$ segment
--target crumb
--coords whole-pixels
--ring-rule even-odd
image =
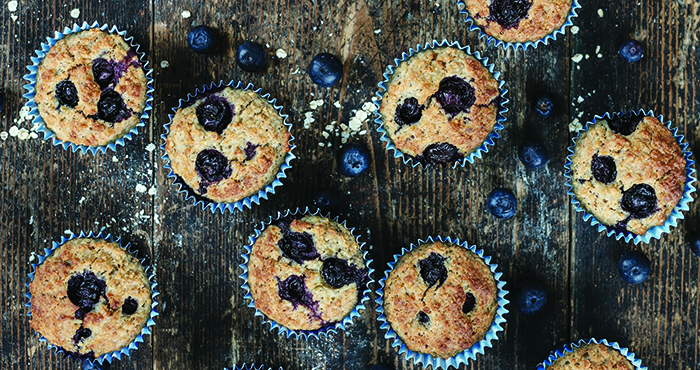
[[[285,50],[280,48],[281,49],[277,49],[275,54],[276,54],[277,57],[281,59],[285,59],[288,55],[286,51]]]
[[[310,124],[314,122],[315,120],[313,117],[313,112],[309,111],[307,112],[305,112],[305,118],[303,123],[305,129],[309,129],[310,128]]]
[[[169,61],[165,60],[162,60],[160,64],[161,68],[168,68],[169,66]]]
[[[9,135],[6,131],[2,131],[1,133],[0,131],[0,139],[5,140],[7,139]]]
[[[342,108],[342,107],[339,101],[337,101],[333,103],[334,106],[339,109]]]
[[[321,142],[320,143],[319,141],[318,146],[323,147],[325,147],[325,144]]]
[[[80,9],[76,8],[72,10],[71,9],[70,15],[72,18],[77,19],[80,15]]]
[[[184,19],[190,18],[191,14],[190,11],[186,10],[184,11],[182,11],[181,14],[182,18],[186,18]]]
[[[577,34],[579,31],[579,27],[574,25],[574,26],[571,27],[571,33],[573,34]]]
[[[381,33],[381,29],[376,29],[375,31],[374,29],[374,34],[380,34]]]
[[[292,75],[299,74],[300,72],[300,71],[298,67],[295,71],[290,73]]]
[[[10,12],[14,12],[17,10],[18,2],[18,1],[13,0],[8,2],[8,9]]]
[[[599,44],[598,46],[597,44],[595,53],[597,54],[599,53],[601,48]]]
[[[156,149],[156,148],[155,144],[151,143],[150,143],[144,148],[149,152],[151,152]]]
[[[597,12],[600,18],[601,16],[601,19],[604,15],[604,13],[602,9],[598,9]]]
[[[13,14],[10,15],[10,16],[13,21],[17,21],[18,17],[17,15]]]
[[[602,58],[603,56],[603,55],[599,53],[598,55],[597,53],[597,58]]]
[[[575,118],[569,125],[569,131],[572,132],[576,132],[582,129],[582,126],[578,118]]]
[[[73,233],[70,229],[66,229],[64,232],[64,234],[69,235],[73,235]]]
[[[584,98],[580,96],[578,96],[577,101],[578,103],[582,103],[584,100]]]
[[[9,135],[12,137],[16,137],[18,135],[19,129],[15,126],[11,126],[9,130]]]
[[[585,54],[585,59],[589,59],[590,57],[590,55],[589,54]]]
[[[321,133],[324,138],[327,139],[328,139],[330,135],[327,131],[324,131]]]
[[[583,55],[581,54],[575,54],[571,59],[574,63],[578,63],[579,62],[583,59]]]
[[[157,188],[155,186],[151,186],[148,191],[148,194],[152,196],[156,195],[157,193]]]
[[[309,102],[309,107],[310,109],[314,110],[323,105],[324,103],[323,99],[317,99],[319,100],[314,100]]]
[[[140,184],[137,184],[135,188],[136,191],[142,193],[146,192],[147,190],[147,189],[144,185]]]

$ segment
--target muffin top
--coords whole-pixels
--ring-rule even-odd
[[[411,351],[428,354],[434,357],[449,358],[471,347],[483,338],[493,323],[497,309],[497,286],[493,274],[482,258],[470,250],[453,244],[438,242],[423,244],[399,258],[394,268],[389,272],[384,289],[384,308],[387,319],[393,329]]]
[[[97,28],[70,34],[59,40],[49,49],[44,58],[40,61],[36,75],[35,94],[34,100],[46,127],[54,133],[59,140],[86,146],[104,146],[121,138],[138,124],[146,106],[148,88],[145,72],[135,50],[128,45],[121,36],[103,31]]]
[[[232,203],[254,194],[273,182],[290,148],[289,140],[291,136],[282,117],[269,102],[250,90],[241,90],[226,86],[222,88],[213,89],[197,96],[192,101],[184,102],[171,121],[165,147],[173,172],[197,194],[219,203]]]
[[[345,318],[356,306],[369,280],[368,271],[360,246],[350,231],[340,224],[320,216],[304,216],[297,219],[288,217],[278,220],[267,226],[252,246],[248,265],[248,282],[255,307],[268,317],[283,326],[293,330],[315,330],[331,326]]]
[[[462,0],[465,4],[465,9],[478,27],[488,35],[508,43],[522,43],[541,39],[562,27],[571,11],[572,0]]]
[[[81,357],[94,358],[126,347],[136,338],[146,324],[152,310],[151,285],[144,269],[138,260],[115,243],[99,239],[81,238],[68,241],[56,249],[36,269],[33,281],[29,285],[31,296],[31,327],[45,337],[49,342]]]
[[[462,50],[451,47],[440,47],[419,52],[397,66],[386,87],[379,111],[382,117],[384,127],[397,149],[423,163],[430,164],[447,164],[460,160],[478,148],[493,130],[500,106],[499,83],[482,63]]]
[[[653,117],[632,114],[618,115],[611,119],[601,119],[584,131],[576,141],[574,151],[571,157],[571,183],[574,195],[584,208],[602,223],[618,230],[625,230],[637,235],[644,235],[651,227],[663,225],[682,196],[686,177],[686,161],[680,146],[666,126]]]
[[[611,347],[601,344],[589,343],[591,344],[584,344],[579,347],[574,348],[572,352],[567,352],[562,356],[556,359],[551,365],[546,367],[547,370],[634,370],[633,365],[618,351]]]

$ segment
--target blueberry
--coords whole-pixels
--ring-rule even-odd
[[[322,87],[330,87],[335,85],[341,80],[343,72],[343,66],[340,60],[332,54],[328,53],[322,53],[313,57],[308,67],[308,72],[310,77],[313,82]]]
[[[421,277],[429,288],[439,282],[438,287],[439,287],[447,280],[447,270],[444,264],[444,262],[447,258],[435,252],[431,252],[429,257],[418,261],[418,265]]]
[[[534,109],[536,113],[543,117],[548,117],[552,113],[554,106],[553,100],[547,95],[543,95],[535,102]]]
[[[600,182],[606,184],[610,184],[616,179],[617,173],[616,165],[614,159],[610,156],[599,156],[596,154],[594,154],[591,161],[591,171],[595,179]]]
[[[320,257],[320,256],[315,247],[311,234],[304,232],[299,233],[283,229],[283,237],[279,240],[278,245],[286,257],[300,264],[301,264],[306,260],[313,260]]]
[[[267,61],[266,53],[262,45],[258,43],[250,41],[246,41],[239,45],[236,52],[236,62],[241,69],[248,72],[257,72],[262,70],[265,68]]]
[[[350,284],[361,281],[364,275],[357,267],[349,265],[347,261],[339,258],[331,257],[324,260],[322,266],[321,275],[326,283],[334,289],[338,289]]]
[[[496,21],[502,28],[507,29],[517,27],[521,19],[527,16],[529,10],[532,5],[532,1],[522,0],[494,0],[489,7],[489,12],[491,20]]]
[[[635,40],[627,40],[620,46],[619,53],[622,58],[629,63],[638,62],[643,56],[643,47],[639,41]]]
[[[614,132],[618,134],[625,135],[630,135],[635,131],[637,127],[644,117],[631,112],[629,114],[617,115],[613,117],[607,122],[610,129]]]
[[[521,161],[527,167],[535,169],[545,165],[548,159],[548,156],[546,150],[542,144],[538,142],[534,141],[526,141],[519,150],[518,154]]]
[[[6,96],[4,92],[0,91],[0,112],[1,114],[4,110],[6,103]]]
[[[417,315],[418,322],[422,324],[426,324],[430,322],[430,318],[429,315],[422,311],[419,311]]]
[[[120,121],[127,117],[131,113],[129,113],[121,95],[113,89],[107,89],[102,92],[97,105],[98,108],[97,117],[102,120],[112,123]]]
[[[624,192],[620,202],[620,203],[623,210],[630,213],[630,217],[638,219],[645,218],[657,211],[657,197],[654,188],[647,184],[636,184]]]
[[[89,329],[80,327],[76,332],[72,339],[73,341],[76,345],[82,340],[91,336],[93,332]]]
[[[101,297],[105,297],[106,287],[105,281],[99,278],[96,274],[86,269],[83,273],[76,274],[70,277],[67,284],[67,294],[70,302],[79,307],[75,314],[75,318],[82,320],[86,314],[93,310],[94,306],[98,303]]]
[[[232,105],[224,98],[216,95],[209,95],[196,109],[196,115],[199,123],[203,126],[205,130],[221,134],[231,122],[234,114]]]
[[[207,186],[220,181],[231,176],[232,172],[229,160],[220,151],[213,149],[205,149],[198,154],[195,163],[195,169],[202,179],[200,186],[200,192],[205,194]]]
[[[631,284],[640,284],[648,278],[650,271],[650,261],[643,253],[636,251],[630,251],[621,256],[618,262],[618,272],[623,280]]]
[[[360,175],[368,170],[370,163],[370,155],[365,146],[357,143],[351,143],[342,147],[339,152],[338,158],[340,170],[341,173],[347,176],[355,177]]]
[[[252,159],[255,157],[256,151],[259,146],[259,145],[252,144],[251,142],[246,142],[246,147],[244,148],[244,152],[246,156],[245,160],[247,161]]]
[[[191,29],[188,33],[188,42],[193,51],[200,53],[208,53],[213,51],[216,45],[217,38],[216,33],[213,29],[205,25],[201,25]]]
[[[515,196],[510,190],[503,188],[497,188],[488,194],[486,201],[486,207],[488,211],[496,217],[505,219],[515,216],[517,209],[517,205]]]
[[[447,113],[451,115],[455,115],[461,112],[468,112],[475,102],[476,101],[475,88],[465,80],[457,76],[453,76],[449,77],[445,77],[440,81],[438,90],[434,95],[436,99]]]
[[[324,212],[328,212],[333,210],[340,206],[340,198],[337,192],[331,189],[323,189],[314,195],[313,202],[316,207],[320,209]]]
[[[130,315],[136,312],[138,308],[138,301],[130,296],[125,299],[125,300],[122,306],[122,313],[128,315]]]
[[[77,90],[73,82],[67,79],[62,81],[58,82],[55,88],[55,94],[58,101],[60,105],[65,105],[74,108],[77,106],[79,99]]]
[[[434,165],[446,165],[460,160],[464,157],[455,146],[446,142],[434,143],[425,148],[423,154],[417,158],[422,163]]]
[[[689,246],[691,250],[696,256],[700,257],[700,233],[696,232],[697,233],[690,234],[688,237]]]
[[[103,58],[98,58],[93,60],[92,67],[93,78],[100,88],[103,90],[110,85],[114,81],[115,73],[114,67],[114,63],[110,62]]]
[[[391,369],[388,365],[382,364],[376,364],[371,367],[370,370],[389,370]]]
[[[523,314],[532,315],[542,310],[547,301],[547,295],[543,285],[534,280],[525,280],[519,284],[515,293],[514,302],[516,306]]]
[[[310,308],[314,306],[313,296],[308,290],[305,284],[303,276],[295,275],[290,275],[287,279],[280,281],[278,277],[278,294],[281,299],[291,302],[294,308],[300,305]]]
[[[468,292],[465,295],[465,300],[462,306],[462,311],[464,314],[468,314],[470,312],[475,308],[476,304],[476,298],[472,293]]]
[[[394,118],[400,129],[403,125],[409,125],[419,121],[422,115],[423,105],[418,104],[418,100],[414,97],[410,97],[405,99],[403,103],[398,105],[396,109]]]

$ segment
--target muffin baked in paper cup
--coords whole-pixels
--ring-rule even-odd
[[[48,349],[57,354],[61,353],[66,357],[75,358],[88,363],[93,364],[99,363],[101,366],[104,362],[111,363],[114,359],[121,360],[122,356],[129,356],[131,350],[136,350],[138,344],[144,341],[144,336],[152,334],[150,327],[155,325],[154,318],[159,315],[156,308],[158,304],[156,298],[160,293],[156,290],[157,284],[155,280],[155,268],[151,266],[144,266],[145,259],[138,259],[137,255],[137,251],[132,251],[129,244],[123,246],[120,241],[122,239],[113,237],[110,234],[104,235],[101,232],[96,234],[92,232],[86,234],[81,231],[79,235],[74,234],[67,238],[62,236],[60,242],[53,242],[52,248],[44,248],[44,255],[37,255],[38,262],[31,264],[31,272],[27,275],[29,280],[25,285],[27,292],[25,296],[27,300],[26,306],[28,310],[27,316],[32,316],[31,298],[30,285],[34,279],[37,267],[43,263],[58,248],[70,240],[83,238],[98,239],[116,243],[129,254],[137,258],[143,268],[150,283],[151,295],[151,310],[149,316],[140,333],[136,336],[134,340],[125,347],[102,355],[96,358],[85,358],[85,356],[68,351],[62,347],[50,343],[42,334],[37,332],[40,341],[47,343]]]
[[[121,31],[115,26],[110,27],[106,24],[101,25],[97,22],[90,24],[83,22],[81,26],[74,24],[71,28],[67,27],[61,32],[56,31],[53,37],[47,37],[46,42],[41,44],[41,48],[35,51],[37,57],[31,57],[32,65],[26,66],[30,73],[24,76],[29,83],[23,86],[28,92],[23,95],[28,101],[25,105],[30,108],[30,115],[35,116],[31,123],[36,126],[38,132],[43,134],[44,140],[51,140],[54,146],[61,146],[66,150],[70,149],[73,153],[79,150],[83,153],[95,154],[99,151],[106,154],[107,148],[116,152],[117,145],[124,146],[126,140],[131,140],[133,135],[138,134],[138,128],[144,126],[149,117],[149,112],[152,108],[151,103],[153,99],[153,89],[152,69],[147,67],[149,63],[145,58],[145,54],[139,51],[139,44],[134,42],[133,36],[126,37],[126,31]],[[35,97],[36,77],[39,65],[49,51],[58,41],[71,34],[93,29],[98,28],[103,31],[121,36],[138,58],[146,78],[146,98],[144,110],[137,125],[120,138],[103,146],[86,146],[58,139],[55,133],[47,127],[39,112]]]
[[[504,330],[502,324],[506,322],[504,315],[509,312],[505,307],[509,302],[505,297],[508,292],[504,287],[506,283],[500,280],[502,273],[496,271],[498,265],[490,263],[492,257],[484,255],[484,251],[457,239],[439,236],[435,237],[430,236],[425,240],[418,240],[418,244],[413,244],[408,248],[403,248],[401,253],[394,255],[394,260],[388,264],[388,268],[385,272],[385,276],[379,281],[381,287],[377,292],[378,296],[376,300],[378,317],[382,329],[386,331],[384,337],[391,341],[391,347],[398,347],[398,354],[405,354],[405,360],[413,360],[414,365],[420,364],[425,368],[430,366],[434,369],[447,369],[451,367],[459,368],[461,364],[468,365],[469,359],[476,360],[477,354],[483,354],[486,348],[492,347],[492,341],[498,340],[497,333]],[[390,273],[395,267],[400,258],[424,244],[439,242],[450,244],[466,249],[474,253],[483,260],[493,275],[497,289],[497,308],[493,322],[483,338],[471,347],[449,358],[435,357],[429,354],[415,352],[409,349],[388,321],[384,307],[385,285]]]
[[[561,27],[555,30],[542,38],[533,41],[519,42],[508,42],[500,40],[486,33],[481,27],[477,25],[475,21],[467,10],[465,0],[458,0],[457,3],[461,13],[466,15],[465,22],[469,30],[477,32],[479,39],[486,38],[486,45],[493,43],[495,47],[502,47],[505,49],[511,48],[516,52],[520,47],[524,50],[530,47],[535,48],[541,44],[548,45],[550,41],[554,41],[559,34],[564,35],[566,27],[573,26],[573,19],[578,17],[577,10],[581,8],[581,6],[577,0],[573,0],[570,11]]]
[[[244,261],[240,266],[243,273],[238,277],[243,281],[242,288],[245,292],[244,299],[249,301],[248,306],[255,309],[255,316],[261,316],[263,324],[268,323],[271,325],[270,331],[278,331],[279,334],[288,338],[293,337],[300,339],[317,338],[327,336],[330,334],[345,330],[347,326],[351,324],[354,319],[360,316],[360,310],[366,309],[365,305],[370,299],[369,295],[371,291],[370,284],[373,283],[372,274],[374,270],[371,266],[372,261],[369,257],[367,249],[364,242],[359,241],[360,236],[355,234],[355,228],[348,228],[345,221],[339,221],[338,217],[332,218],[322,214],[318,209],[312,212],[307,208],[302,211],[298,207],[295,211],[288,210],[283,213],[279,211],[275,217],[270,216],[268,220],[261,223],[259,227],[255,229],[255,235],[249,236],[249,241],[248,245],[244,246],[244,252],[242,256]],[[291,217],[295,219],[301,218],[307,216],[315,216],[324,217],[339,224],[351,233],[360,247],[367,271],[367,279],[361,296],[358,300],[354,308],[341,320],[316,330],[294,330],[288,328],[268,317],[255,306],[255,301],[252,295],[248,280],[249,274],[248,264],[253,246],[264,230],[275,221],[285,218]]]
[[[242,366],[234,365],[234,367],[230,370],[275,370],[271,368],[267,368],[262,364],[256,367],[254,363],[248,365],[244,363]],[[228,370],[228,368],[224,368],[224,370]],[[280,367],[279,370],[282,370],[282,367]]]
[[[588,122],[583,129],[579,130],[571,146],[567,148],[569,153],[565,165],[565,173],[567,192],[576,211],[582,213],[584,221],[589,222],[593,226],[597,226],[598,232],[604,232],[609,236],[614,236],[616,240],[624,239],[626,243],[633,240],[634,244],[649,243],[653,238],[658,239],[665,233],[669,233],[671,227],[676,227],[679,219],[684,219],[683,211],[689,211],[689,203],[693,201],[692,193],[697,190],[692,184],[697,180],[694,176],[696,171],[693,167],[695,161],[691,159],[692,153],[689,149],[689,144],[683,140],[685,136],[678,134],[678,127],[672,127],[671,121],[664,121],[663,116],[654,114],[651,110],[647,112],[640,110],[636,112],[606,113],[602,116],[596,115],[592,122]],[[647,116],[657,118],[663,125],[667,127],[678,144],[682,152],[686,162],[685,168],[686,172],[683,194],[667,219],[662,225],[652,227],[643,235],[637,235],[627,230],[619,230],[601,223],[598,219],[586,210],[574,194],[572,184],[572,159],[577,141],[585,131],[600,120],[609,120],[616,116],[628,115]]]
[[[609,342],[605,339],[599,340],[593,338],[589,339],[582,339],[576,342],[563,346],[563,348],[558,349],[551,353],[549,357],[542,363],[538,365],[537,370],[546,370],[552,363],[566,354],[571,352],[583,345],[594,344],[601,344],[611,348],[617,351],[631,363],[635,370],[647,370],[647,367],[643,366],[640,359],[636,359],[634,354],[626,348],[621,347],[617,342]]]
[[[489,151],[489,146],[494,146],[494,141],[500,137],[499,131],[504,128],[503,124],[506,120],[505,114],[509,109],[505,107],[509,100],[504,96],[509,92],[504,88],[505,82],[500,79],[500,72],[496,71],[494,63],[488,63],[488,58],[482,58],[478,51],[472,52],[469,46],[462,46],[457,42],[440,41],[434,40],[423,45],[418,45],[414,48],[410,48],[408,52],[402,53],[401,58],[395,58],[394,63],[387,66],[383,74],[384,80],[378,84],[379,89],[376,93],[377,97],[374,101],[375,108],[373,112],[376,117],[374,121],[377,125],[377,130],[381,135],[380,140],[385,142],[387,151],[394,151],[394,157],[402,159],[404,163],[416,167],[427,167],[431,165],[418,160],[414,157],[404,153],[396,147],[384,126],[384,121],[380,110],[384,96],[388,91],[387,85],[391,80],[396,68],[419,52],[431,49],[450,47],[458,49],[479,61],[488,71],[498,83],[499,95],[498,108],[496,114],[496,121],[492,130],[481,144],[481,145],[459,160],[455,160],[451,166],[455,169],[458,165],[465,166],[467,162],[472,163],[478,158]]]
[[[188,94],[185,99],[180,99],[177,107],[173,108],[173,114],[169,114],[169,121],[165,126],[165,132],[161,136],[163,143],[160,147],[163,152],[164,168],[169,170],[168,177],[173,179],[173,184],[179,188],[178,192],[183,194],[186,200],[192,200],[195,205],[200,204],[203,209],[210,208],[212,212],[220,211],[222,213],[226,210],[231,212],[235,209],[241,211],[245,208],[251,208],[253,203],[260,204],[260,199],[267,199],[268,195],[275,193],[275,188],[282,185],[281,179],[287,178],[286,171],[291,167],[290,162],[297,157],[292,153],[296,146],[291,142],[295,139],[291,134],[291,125],[288,121],[288,115],[282,113],[283,107],[276,105],[276,98],[271,99],[269,93],[263,95],[261,87],[256,89],[250,82],[246,85],[242,82],[231,81],[225,84],[221,81],[217,84],[213,82],[209,85],[196,90],[194,94]],[[171,161],[166,150],[167,138],[170,132],[170,126],[178,110],[196,102],[199,98],[203,98],[225,89],[227,87],[247,91],[251,91],[268,102],[281,117],[284,125],[290,133],[288,141],[289,149],[273,181],[263,187],[255,193],[233,203],[218,203],[204,196],[198,194],[177,174],[172,170]]]

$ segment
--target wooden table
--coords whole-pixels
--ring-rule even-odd
[[[487,45],[466,27],[454,1],[395,0],[287,1],[72,1],[66,2],[20,0],[14,12],[4,0],[0,14],[0,81],[9,101],[0,118],[0,131],[32,127],[19,117],[26,66],[44,38],[76,22],[102,22],[127,30],[145,51],[155,78],[152,118],[134,139],[106,154],[91,155],[69,152],[41,139],[10,137],[0,142],[0,313],[2,317],[1,369],[76,369],[79,362],[49,353],[29,326],[24,295],[31,260],[66,233],[103,230],[143,249],[157,272],[161,302],[154,332],[131,356],[111,365],[111,369],[218,369],[250,361],[287,369],[362,369],[381,361],[400,369],[422,368],[406,362],[383,336],[373,302],[346,332],[308,341],[283,338],[264,324],[244,302],[239,279],[242,248],[259,223],[281,210],[310,206],[315,192],[329,187],[342,193],[340,217],[356,228],[370,246],[377,280],[383,276],[388,261],[405,246],[431,235],[455,236],[483,248],[499,266],[510,290],[522,279],[533,278],[545,284],[550,298],[543,312],[531,317],[518,313],[512,304],[500,339],[467,367],[483,369],[533,369],[559,344],[590,337],[605,338],[630,348],[651,369],[700,369],[698,325],[700,321],[699,260],[686,246],[685,234],[697,229],[698,207],[694,204],[676,229],[649,244],[631,245],[600,234],[573,209],[565,186],[564,163],[573,134],[568,124],[576,119],[583,123],[604,112],[649,108],[674,122],[697,152],[699,136],[700,97],[695,82],[699,65],[700,3],[691,0],[621,1],[584,0],[575,24],[579,29],[536,49],[514,51]],[[370,118],[363,124],[368,133],[351,138],[370,147],[373,162],[370,173],[354,179],[340,175],[335,160],[341,137],[322,137],[323,127],[333,121],[346,122],[374,95],[385,67],[409,48],[435,39],[455,40],[471,46],[495,63],[507,85],[510,109],[502,136],[483,158],[461,168],[424,169],[407,166],[387,152]],[[250,82],[277,97],[293,124],[297,158],[282,187],[267,200],[244,211],[213,213],[184,200],[166,176],[160,150],[160,136],[173,106],[195,88],[217,80]],[[319,52],[334,52],[345,64],[344,82],[335,88],[318,88],[304,72],[311,58]],[[289,56],[273,60],[267,73],[245,73],[234,64],[235,47],[246,39],[262,43],[271,55],[283,48]],[[643,251],[652,261],[652,277],[637,287],[618,278],[616,265],[621,253],[631,250]],[[520,210],[513,219],[497,220],[485,211],[485,194],[500,186],[514,189]],[[199,55],[188,49],[186,31],[200,23],[215,27],[224,41],[216,55]],[[517,159],[517,147],[528,137],[544,141],[551,157],[545,168],[528,170]],[[642,61],[626,64],[616,53],[621,43],[633,37],[646,46]],[[539,119],[532,110],[532,102],[542,91],[553,95],[558,108],[552,117]],[[302,127],[306,111],[316,119],[308,130]],[[325,103],[314,111],[308,103],[320,99]],[[576,53],[585,57],[578,63],[571,62]]]

